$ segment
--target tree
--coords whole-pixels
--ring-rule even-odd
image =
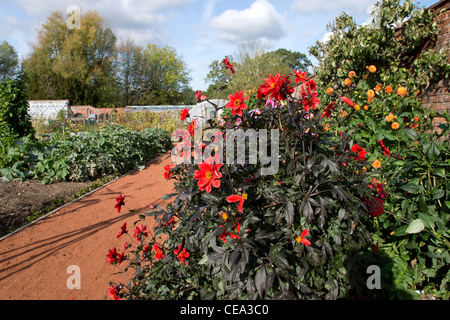
[[[180,100],[182,91],[187,87],[190,80],[185,63],[178,55],[174,47],[167,46],[161,47],[149,43],[143,52],[141,89],[142,91],[141,103],[146,104],[172,104],[176,103]]]
[[[7,41],[3,41],[0,47],[0,81],[7,80],[5,79],[10,79],[16,75],[18,64],[18,58],[17,54],[15,50]]]
[[[27,77],[27,84],[30,99],[69,99],[71,104],[89,104],[95,106],[100,106],[114,101],[113,69],[112,65],[115,52],[116,37],[110,28],[106,27],[104,19],[95,12],[87,12],[81,19],[81,27],[77,29],[68,29],[62,12],[53,12],[40,30],[37,43],[33,45],[32,53],[25,59],[24,66]]]

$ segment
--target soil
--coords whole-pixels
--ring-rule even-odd
[[[50,211],[63,204],[74,200],[74,194],[76,194],[81,190],[90,186],[91,182],[78,183],[68,182],[55,183],[48,185],[44,185],[36,180],[18,181],[0,182],[0,197],[2,204],[0,207],[0,237],[30,222],[32,217],[36,217]]]
[[[148,204],[158,204],[164,207],[171,201],[161,199],[162,195],[174,192],[172,182],[163,178],[164,167],[171,162],[170,158],[162,156],[149,163],[143,170],[133,172],[114,181],[74,202],[69,204],[0,241],[0,300],[98,300],[109,299],[107,289],[109,282],[126,283],[126,277],[113,266],[107,263],[106,254],[114,247],[122,250],[125,240],[116,238],[124,222],[132,233],[134,223],[139,219],[138,215],[148,211]],[[115,211],[116,197],[121,194],[125,194],[125,205],[119,213]],[[75,274],[71,266],[79,267],[79,288],[68,285]],[[41,200],[50,191],[39,184]],[[155,225],[154,219],[147,219],[147,225],[152,229]],[[10,193],[5,198],[19,198],[19,194]],[[23,193],[16,189],[11,189],[18,193]]]

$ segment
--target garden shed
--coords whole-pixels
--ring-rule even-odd
[[[35,118],[50,120],[56,120],[59,113],[63,111],[66,116],[69,111],[69,100],[28,100],[29,106],[28,112],[32,119],[37,119]]]

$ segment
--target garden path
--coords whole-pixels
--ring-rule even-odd
[[[148,211],[148,204],[158,204],[164,207],[169,201],[160,199],[162,195],[173,192],[173,182],[164,179],[164,168],[172,159],[164,155],[147,164],[146,168],[141,171],[132,172],[94,192],[66,206],[18,232],[7,237],[0,242],[0,299],[5,300],[96,300],[108,298],[107,286],[110,281],[126,283],[124,273],[117,273],[118,269],[107,263],[106,256],[110,248],[117,247],[121,252],[126,239],[116,239],[123,223],[127,222],[128,230],[132,233],[134,222],[138,220],[138,214]],[[68,267],[73,265],[79,267],[80,288],[68,288],[68,280],[73,279],[75,274]],[[116,197],[121,194],[126,194],[125,205],[118,214],[115,209]],[[147,219],[147,223],[151,229],[155,224],[154,220]],[[129,213],[132,208],[135,213]]]

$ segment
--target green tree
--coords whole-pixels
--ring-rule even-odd
[[[88,12],[81,17],[81,29],[68,29],[62,12],[53,12],[44,24],[39,32],[37,43],[33,45],[32,53],[25,59],[24,66],[27,77],[28,94],[30,99],[69,99],[72,104],[90,104],[94,106],[101,106],[106,103],[114,101],[114,83],[112,63],[115,52],[116,37],[110,28],[106,27],[104,19],[95,12]]]
[[[5,79],[10,79],[16,75],[18,64],[18,58],[17,54],[15,50],[7,41],[3,41],[0,46],[0,81],[7,80]]]

